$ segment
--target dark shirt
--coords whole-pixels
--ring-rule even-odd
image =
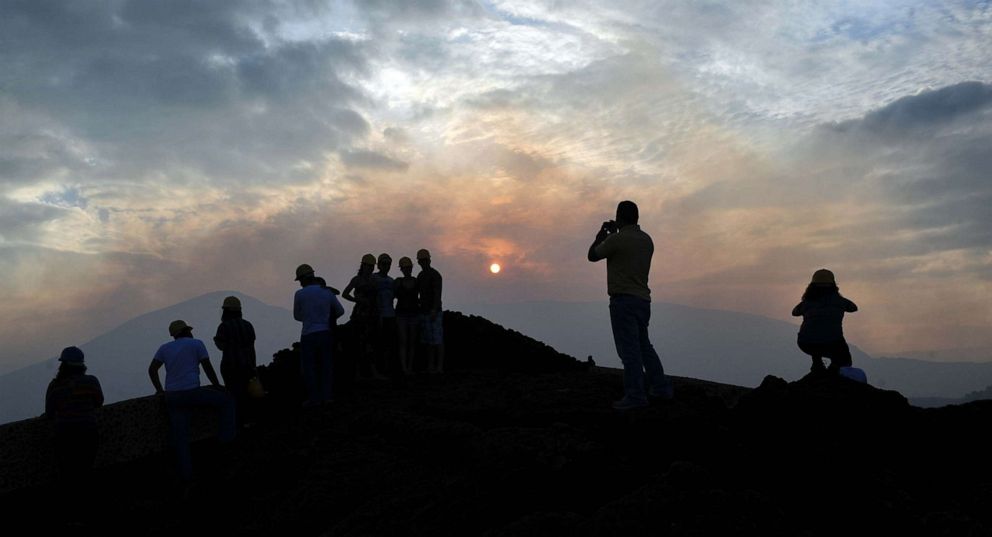
[[[419,290],[418,281],[417,277],[412,276],[408,277],[404,276],[396,279],[394,283],[394,292],[396,299],[396,314],[402,316],[413,316],[420,313]]]
[[[418,282],[420,306],[423,313],[430,314],[440,312],[442,307],[441,299],[442,293],[442,277],[438,271],[432,267],[428,267],[420,272],[417,277]]]
[[[792,310],[792,316],[802,316],[803,320],[798,336],[799,341],[807,343],[832,343],[844,340],[842,322],[845,312],[855,313],[858,308],[853,302],[838,294],[833,294],[816,299],[803,301]]]
[[[91,375],[74,375],[66,377],[53,379],[49,384],[46,395],[46,406],[45,415],[55,420],[57,424],[74,423],[96,424],[94,410],[103,405],[104,398],[101,386],[97,378]]]
[[[215,345],[223,352],[221,363],[222,367],[233,367],[252,372],[256,369],[256,357],[254,345],[256,339],[256,335],[252,324],[241,318],[234,318],[223,321],[218,327],[214,339]]]
[[[350,319],[358,321],[367,321],[377,319],[379,314],[378,304],[378,289],[372,274],[365,275],[360,274],[353,277],[349,284],[353,289],[353,295],[356,301],[351,313]]]

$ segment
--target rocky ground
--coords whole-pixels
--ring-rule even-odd
[[[85,493],[65,501],[56,486],[37,487],[0,498],[6,527],[61,531],[69,521],[77,533],[172,535],[194,531],[246,535],[480,535],[484,536],[611,535],[834,535],[856,531],[914,535],[992,535],[992,472],[984,430],[992,413],[990,401],[926,411],[909,406],[901,395],[834,378],[808,378],[791,384],[771,377],[754,390],[676,377],[677,398],[640,410],[617,414],[608,404],[621,393],[619,372],[580,364],[540,344],[479,319],[449,314],[446,324],[453,370],[441,376],[418,375],[403,382],[373,381],[356,384],[348,397],[322,408],[300,410],[277,393],[264,419],[227,447],[205,442],[195,446],[196,483],[186,494],[172,481],[168,459],[161,454],[102,472]]]

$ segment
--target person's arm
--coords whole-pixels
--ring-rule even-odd
[[[353,296],[352,292],[355,288],[355,278],[353,278],[348,284],[342,292],[342,298],[352,302],[357,302],[356,298]]]
[[[54,418],[54,410],[53,391],[54,379],[48,386],[46,391],[45,408],[44,416],[49,419]]]
[[[345,312],[344,308],[334,295],[332,293],[332,309],[331,316],[333,320],[335,320],[343,316]]]
[[[803,302],[801,302],[795,306],[792,311],[792,316],[802,316],[803,314]]]
[[[156,394],[160,394],[164,393],[158,372],[163,364],[162,362],[155,359],[153,359],[150,364],[148,369],[148,373],[152,383],[155,388]]]
[[[301,322],[304,320],[302,306],[299,295],[299,290],[294,296],[294,306],[293,310],[294,314],[294,319]]]
[[[843,304],[845,312],[852,313],[858,311],[858,306],[852,301],[846,298],[843,299],[844,304]]]
[[[435,269],[436,279],[433,291],[433,312],[435,316],[441,314],[442,304],[441,300],[442,298],[442,290],[443,280],[441,275]]]
[[[590,262],[595,262],[607,258],[607,253],[598,247],[608,238],[609,234],[605,229],[600,229],[589,249],[587,257]]]
[[[218,327],[215,335],[213,339],[215,345],[219,350],[224,351],[226,342],[227,336],[225,328],[225,323],[222,322]],[[295,311],[295,304],[294,309]]]
[[[94,392],[94,407],[101,407],[104,403],[104,396],[101,385],[98,379],[94,376],[89,376],[92,380]]]
[[[212,366],[208,358],[200,360],[200,364],[208,379],[213,387],[221,388],[223,387],[220,383],[215,371]]]

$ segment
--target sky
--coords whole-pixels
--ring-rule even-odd
[[[990,2],[726,2],[450,1],[434,0],[157,2],[4,0],[0,10],[0,371],[55,355],[61,347],[90,339],[139,314],[217,289],[236,289],[276,305],[290,306],[295,266],[306,261],[338,288],[345,285],[365,252],[412,256],[426,246],[445,277],[445,302],[605,301],[605,266],[585,261],[587,246],[621,199],[635,200],[656,247],[650,282],[654,300],[786,318],[816,268],[832,268],[842,292],[862,307],[844,323],[848,340],[875,354],[969,348],[992,360],[992,11]],[[504,266],[499,275],[488,273],[493,261]]]

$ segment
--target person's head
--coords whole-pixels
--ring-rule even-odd
[[[829,295],[839,294],[839,287],[837,286],[834,274],[829,269],[818,269],[813,275],[803,295],[802,300],[816,300]]]
[[[312,281],[314,277],[314,269],[308,264],[302,264],[297,267],[295,280],[300,282],[301,287],[305,287],[312,284]]]
[[[387,253],[383,253],[378,256],[377,262],[377,266],[380,273],[387,275],[392,265],[392,258]]]
[[[242,317],[242,307],[241,302],[236,296],[227,296],[222,303],[222,320]]]
[[[77,347],[71,346],[62,350],[59,360],[60,366],[57,375],[60,378],[73,375],[78,375],[83,374],[86,370],[83,351]]]
[[[431,256],[430,252],[426,249],[421,249],[417,252],[416,256],[418,264],[423,268],[428,268],[431,264]]]
[[[413,264],[412,260],[408,257],[405,256],[400,259],[398,263],[400,270],[404,276],[408,277],[412,275]]]
[[[176,320],[169,324],[169,333],[174,339],[187,338],[192,338],[192,331],[193,327],[189,326],[184,320]]]
[[[374,271],[375,267],[377,261],[375,256],[370,253],[366,253],[362,258],[358,273],[361,275],[369,275]]]
[[[639,219],[639,211],[637,206],[634,202],[627,200],[620,202],[617,207],[616,214],[616,220],[618,227],[621,227],[627,225],[637,224]]]

